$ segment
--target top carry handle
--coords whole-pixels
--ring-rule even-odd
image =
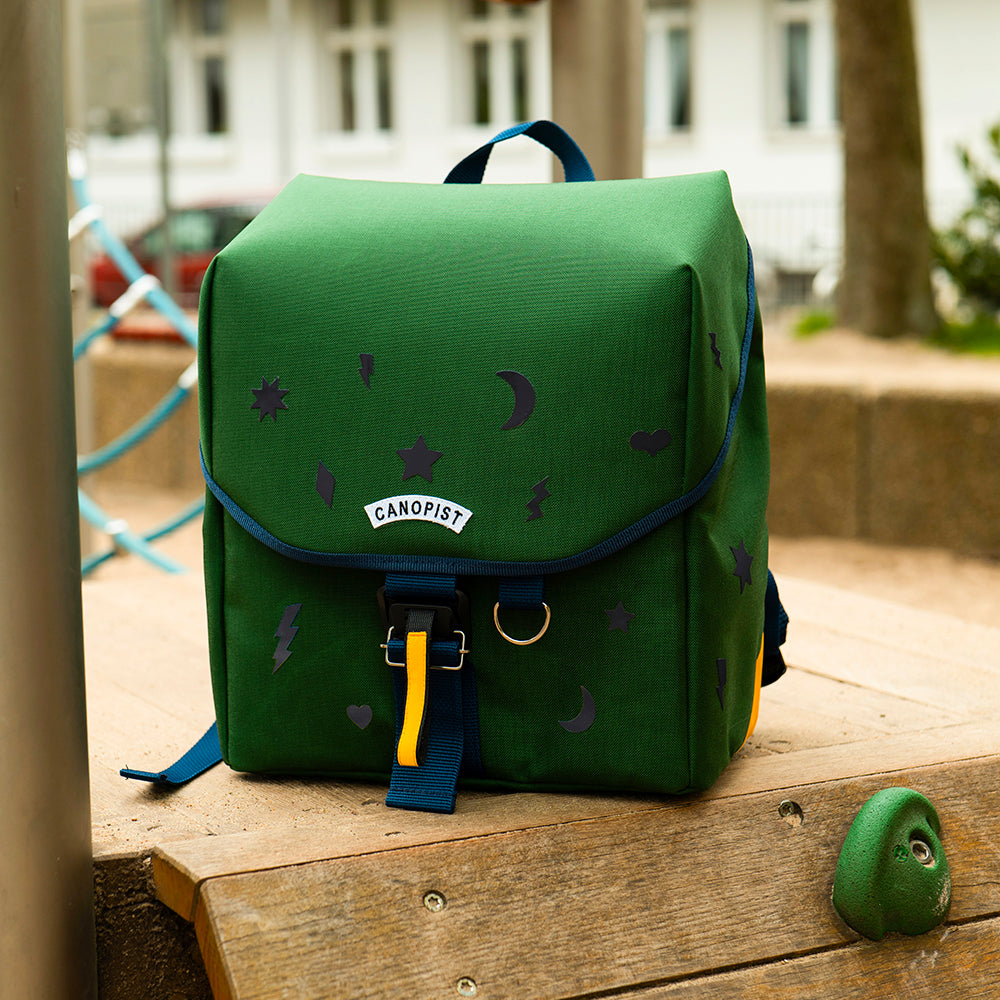
[[[574,140],[559,126],[549,120],[538,120],[515,126],[499,133],[487,143],[467,156],[454,167],[447,176],[444,183],[456,183],[477,184],[482,182],[489,157],[495,144],[520,135],[527,135],[552,151],[562,163],[566,182],[595,181],[595,175],[584,154]]]

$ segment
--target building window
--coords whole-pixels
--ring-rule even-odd
[[[198,118],[198,130],[208,134],[222,134],[227,132],[229,127],[226,44],[228,10],[227,0],[188,0],[192,57],[195,61],[196,103]]]
[[[149,129],[154,120],[153,103],[150,80],[149,53],[150,26],[148,22],[148,11],[135,4],[108,3],[83,7],[84,49],[88,55],[83,70],[86,100],[86,126],[89,132],[119,138]]]
[[[470,96],[461,117],[467,122],[478,125],[507,124],[529,120],[532,116],[531,77],[532,39],[538,37],[536,13],[525,6],[517,6],[480,0],[456,0],[459,7],[459,43],[465,78],[468,84],[464,92]]]
[[[689,130],[692,124],[691,16],[691,0],[647,0],[646,17],[645,105],[647,130],[655,132],[681,132]]]
[[[392,66],[391,26],[392,22],[392,0],[318,0],[325,69],[324,77],[324,131],[346,133],[387,131],[393,127]]]
[[[774,87],[775,118],[780,126],[791,129],[808,130],[828,128],[837,121],[834,40],[830,0],[774,0],[776,56],[772,63],[777,72]]]

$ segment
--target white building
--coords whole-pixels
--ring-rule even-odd
[[[479,0],[170,0],[169,71],[172,106],[171,183],[175,203],[222,195],[274,190],[296,172],[438,183],[453,164],[499,129],[519,120],[550,116],[548,3],[516,6]],[[811,270],[834,254],[838,242],[841,160],[834,75],[833,0],[647,0],[645,174],[657,175],[723,168],[727,173],[758,258],[792,270]],[[920,71],[928,197],[935,222],[947,221],[968,196],[954,150],[958,143],[976,144],[1000,114],[1000,3],[990,0],[912,0]],[[88,0],[91,21],[90,164],[92,193],[110,215],[152,216],[158,201],[157,150],[141,53],[149,49],[138,0]],[[489,181],[547,181],[550,161],[545,151],[523,140],[490,161]]]

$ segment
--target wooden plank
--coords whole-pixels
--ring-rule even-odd
[[[915,938],[892,935],[879,942],[860,942],[826,952],[642,990],[630,994],[631,1000],[822,1000],[871,1000],[875,998],[905,997],[909,1000],[994,1000],[998,995],[998,969],[1000,965],[1000,920],[992,919],[959,926],[947,925]]]
[[[1000,675],[1000,628],[964,621],[957,617],[935,612],[931,609],[908,606],[794,577],[781,577],[780,584],[782,600],[791,618],[787,649],[795,650],[799,634],[809,634],[816,625],[840,635],[862,638],[890,647],[932,657],[943,663],[953,662],[988,668],[994,675]]]
[[[903,650],[865,638],[844,635],[833,630],[814,626],[797,637],[795,664],[814,673],[970,717],[997,717],[1000,713],[1000,683],[993,669],[993,657],[973,663],[942,660],[933,655]],[[1000,634],[996,640],[1000,650]]]
[[[290,827],[287,822],[254,832],[187,839],[160,844],[153,853],[153,869],[159,898],[186,919],[193,919],[199,886],[211,878],[383,851],[391,840],[391,848],[444,842],[592,818],[620,816],[653,809],[683,809],[692,802],[731,798],[869,775],[894,784],[895,773],[954,761],[984,759],[1000,755],[1000,725],[979,724],[946,728],[937,733],[907,733],[852,745],[828,747],[765,757],[739,757],[709,791],[683,799],[523,794],[462,793],[457,813],[449,818],[385,808],[384,789],[361,786],[337,786],[343,794],[365,791],[352,808],[327,808],[321,826]]]
[[[703,797],[716,798],[845,779],[856,776],[881,775],[933,765],[988,757],[1000,753],[1000,726],[994,721],[978,721],[919,732],[907,732],[851,743],[843,743],[763,756],[743,756],[742,752]],[[762,707],[758,732],[767,732],[766,712]]]
[[[920,789],[936,804],[943,822],[943,840],[953,873],[952,921],[967,921],[1000,912],[1000,881],[995,879],[1000,829],[993,796],[1000,756],[982,760],[869,777],[729,798],[689,801],[655,810],[212,879],[201,886],[197,920],[209,969],[216,969],[218,997],[384,997],[387,992],[414,999],[454,994],[459,977],[472,978],[483,996],[550,999],[644,986],[746,964],[773,961],[846,944],[857,937],[838,919],[830,903],[833,874],[841,843],[859,807],[881,786],[900,783]],[[800,802],[805,820],[795,827],[779,817],[778,800],[787,796]],[[431,889],[448,900],[441,912],[430,912],[421,901]]]
[[[84,588],[95,856],[150,850],[155,844],[186,837],[294,828],[322,830],[370,808],[362,803],[385,793],[380,789],[318,781],[298,782],[240,776],[219,767],[190,786],[169,794],[117,776],[123,764],[151,769],[171,761],[203,733],[213,715],[209,676],[204,601],[198,574],[168,579],[161,575],[87,582]],[[1000,630],[969,629],[948,619],[849,595],[819,585],[785,579],[781,589],[794,617],[789,642],[790,658],[813,672],[795,671],[763,695],[759,729],[743,758],[850,743],[854,754],[863,739],[915,729],[928,729],[982,712],[990,697],[982,695],[982,671],[967,670],[964,660],[976,660],[990,637],[1000,650]],[[894,694],[875,690],[885,669],[881,625],[906,644],[937,653],[943,643],[952,659],[922,667],[928,690],[920,703],[913,701],[907,663],[899,663],[892,680]],[[771,763],[759,773],[773,783],[779,773],[796,782],[798,762],[785,771]],[[949,691],[954,705],[944,709],[934,691]],[[847,638],[829,629],[829,621],[851,634]],[[831,777],[844,772],[831,757]],[[928,763],[926,756],[916,756],[911,763]],[[812,768],[823,756],[808,759]]]
[[[663,808],[663,800],[634,797],[551,795],[528,793],[495,794],[463,792],[459,810],[451,817],[388,808],[384,806],[385,789],[366,799],[360,811],[341,817],[321,829],[308,828],[296,830],[280,827],[250,833],[184,840],[159,846],[153,853],[153,869],[158,898],[181,916],[193,921],[199,885],[214,877],[307,864],[314,861],[371,854],[426,844],[457,842],[499,833],[552,826],[587,819],[611,817]]]
[[[814,673],[963,715],[999,717],[1000,707],[1000,629],[960,621],[952,617],[901,606],[809,582],[791,579],[782,580],[782,596],[793,622],[784,652],[788,662]]]
[[[964,714],[932,706],[798,668],[790,667],[780,682],[762,691],[762,708],[766,711],[768,738],[766,748],[779,752],[860,740],[867,737],[875,738],[892,733],[923,730],[961,723],[968,718]]]
[[[250,833],[233,834],[165,843],[154,851],[153,866],[161,899],[188,920],[192,918],[198,885],[209,878],[382,850],[390,837],[394,847],[444,841],[595,817],[619,815],[686,801],[660,798],[518,794],[463,793],[456,816],[445,818],[384,808],[384,789],[368,786],[332,785],[341,795],[356,794],[352,804],[330,802],[318,818],[324,822],[293,829],[288,823]],[[850,777],[863,773],[878,774],[965,758],[971,759],[1000,753],[1000,727],[979,725],[951,728],[940,734],[909,734],[864,742],[845,751],[843,746],[788,754],[779,759],[740,757],[702,799],[720,798]]]

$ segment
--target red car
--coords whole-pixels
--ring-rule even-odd
[[[174,295],[181,308],[196,309],[202,280],[212,258],[245,227],[267,203],[268,198],[256,198],[240,202],[203,204],[178,209],[171,214],[172,247],[174,258]],[[94,303],[107,307],[123,294],[128,283],[109,256],[100,253],[91,263],[91,286]],[[165,284],[161,265],[165,228],[161,220],[124,242],[143,269],[157,276]]]

